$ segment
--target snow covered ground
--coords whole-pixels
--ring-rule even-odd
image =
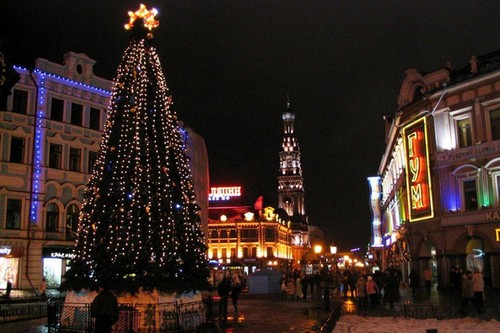
[[[367,317],[352,315],[343,315],[335,326],[334,333],[382,333],[404,332],[441,333],[479,333],[500,332],[500,322],[496,320],[486,321],[469,317],[458,319],[439,320],[435,319],[420,319],[422,320],[387,317]]]

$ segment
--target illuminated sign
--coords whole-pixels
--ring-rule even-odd
[[[11,252],[11,248],[9,247],[3,247],[1,248],[0,249],[0,255],[8,255],[6,256],[10,255]]]
[[[409,211],[409,220],[412,222],[431,218],[434,216],[430,178],[428,143],[427,129],[425,116],[424,117],[406,126],[403,130],[404,145],[405,147],[407,195]]]
[[[498,229],[495,229],[496,233],[496,241],[499,242],[500,242],[500,229],[496,228]]]
[[[234,197],[241,197],[241,187],[237,186],[238,187],[212,187],[209,196],[209,201],[227,201]]]

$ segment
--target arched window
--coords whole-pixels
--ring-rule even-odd
[[[59,210],[56,204],[52,203],[47,206],[46,215],[46,231],[58,231],[58,226]]]
[[[77,205],[73,204],[68,207],[66,217],[66,239],[68,240],[72,240],[76,239],[76,233],[78,226],[79,209]]]

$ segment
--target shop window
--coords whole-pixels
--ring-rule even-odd
[[[67,210],[66,221],[66,239],[68,240],[72,240],[76,239],[77,230],[78,226],[79,210],[78,206],[73,204],[74,205],[69,206]]]
[[[49,231],[54,232],[58,231],[58,224],[59,212],[58,208],[56,204],[52,203],[47,206],[46,215],[46,231]]]
[[[10,162],[15,163],[23,163],[24,161],[25,140],[23,138],[13,137],[11,138],[10,155]]]
[[[28,93],[29,92],[21,90],[15,89],[14,88],[12,111],[16,113],[25,114],[27,113]]]
[[[92,174],[94,170],[96,162],[97,162],[98,154],[98,153],[93,151],[89,151],[88,156],[88,163],[87,170],[89,174]]]
[[[480,272],[484,272],[484,256],[485,254],[483,250],[482,239],[478,237],[472,237],[468,242],[466,248],[466,264],[467,270],[473,272],[478,269]]]
[[[51,112],[50,119],[56,121],[62,122],[63,121],[64,107],[64,100],[59,99],[55,98],[51,98]]]
[[[226,248],[222,248],[222,253],[221,258],[225,258],[223,259],[227,258],[227,250]]]
[[[235,248],[231,248],[230,250],[231,254],[231,258],[235,258],[236,256],[236,250]]]
[[[69,165],[69,170],[72,171],[80,172],[81,158],[81,149],[75,148],[70,148]]]
[[[49,159],[49,167],[52,168],[59,169],[61,168],[62,154],[62,146],[57,144],[50,144]]]
[[[466,210],[476,210],[478,207],[477,197],[477,193],[476,180],[474,179],[472,180],[467,180],[463,182],[464,205],[464,206]]]
[[[6,226],[7,229],[20,229],[21,223],[21,216],[22,200],[14,199],[8,199],[7,202]]]
[[[89,119],[89,128],[95,130],[99,130],[100,128],[100,119],[101,111],[100,109],[92,108],[91,106],[90,110]]]
[[[470,146],[474,143],[472,143],[472,138],[471,121],[469,117],[465,118],[464,118],[456,120],[456,128],[459,146],[461,147],[465,147]]]
[[[490,112],[490,123],[492,136],[492,140],[499,140],[500,138],[500,109],[498,109]]]

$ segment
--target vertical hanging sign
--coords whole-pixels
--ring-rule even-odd
[[[409,211],[409,220],[412,222],[432,218],[434,217],[429,161],[428,140],[426,118],[424,117],[404,127],[403,132],[406,162],[406,172],[407,196]]]

